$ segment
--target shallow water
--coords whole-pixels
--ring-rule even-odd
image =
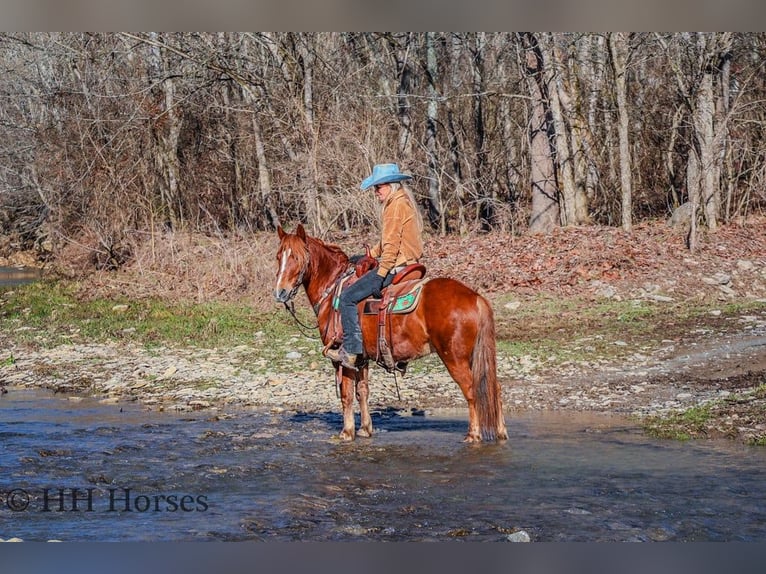
[[[26,540],[435,540],[502,541],[511,532],[522,528],[536,541],[702,540],[707,541],[766,540],[766,449],[721,442],[681,443],[648,439],[628,420],[603,415],[543,414],[507,416],[511,439],[505,445],[463,445],[466,417],[461,409],[420,417],[394,410],[374,413],[375,437],[346,444],[332,439],[342,425],[339,413],[274,414],[248,410],[216,415],[210,412],[176,414],[147,411],[137,404],[104,404],[92,399],[74,400],[37,390],[12,389],[0,398],[0,538],[19,537]]]
[[[40,278],[40,270],[35,268],[9,267],[0,266],[0,287],[6,287],[18,285],[35,281]]]

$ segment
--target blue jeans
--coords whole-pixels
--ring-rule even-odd
[[[339,308],[341,315],[341,322],[343,330],[343,347],[348,354],[363,354],[362,336],[357,305],[362,301],[374,293],[378,293],[384,286],[389,284],[393,278],[391,274],[382,279],[377,273],[377,269],[369,271],[349,287],[342,290],[339,300]]]

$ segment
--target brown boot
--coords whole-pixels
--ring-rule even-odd
[[[344,367],[357,370],[358,354],[349,354],[342,347],[335,349],[327,349],[325,355],[333,361],[341,363]]]

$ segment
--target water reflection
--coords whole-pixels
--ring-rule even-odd
[[[39,279],[41,275],[40,270],[36,268],[24,267],[4,267],[0,266],[0,287],[13,286],[27,283],[35,281]]]
[[[378,434],[372,439],[346,444],[331,439],[340,424],[337,413],[277,414],[255,411],[177,415],[144,411],[138,405],[106,405],[90,399],[75,402],[37,391],[13,390],[0,398],[0,492],[0,538],[83,540],[440,540],[503,541],[509,533],[522,528],[539,541],[718,540],[762,540],[766,539],[765,450],[722,442],[678,443],[647,440],[628,420],[602,415],[545,414],[508,416],[511,439],[504,445],[464,445],[461,441],[466,423],[462,410],[440,411],[437,416],[416,416],[393,410],[374,414]],[[29,493],[29,508],[14,512],[8,505],[8,491]],[[78,510],[72,511],[72,491],[75,487]],[[93,510],[82,511],[90,498]]]

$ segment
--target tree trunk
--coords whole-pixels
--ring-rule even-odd
[[[426,123],[426,140],[425,144],[428,164],[428,216],[432,225],[437,225],[445,232],[445,223],[443,217],[439,187],[440,178],[438,164],[436,144],[438,113],[438,95],[435,84],[438,71],[436,51],[434,43],[434,33],[426,33],[427,65],[429,84],[428,92],[429,96]]]
[[[558,175],[560,204],[562,208],[560,214],[562,226],[572,226],[578,224],[576,212],[576,192],[569,132],[564,116],[561,96],[568,97],[563,94],[562,78],[559,69],[559,60],[555,43],[556,39],[554,34],[544,34],[545,40],[541,45],[544,65],[543,72],[547,88],[548,102],[553,129],[555,146],[555,163]]]
[[[305,158],[305,169],[307,180],[304,185],[306,211],[307,221],[316,236],[324,231],[323,218],[318,187],[317,148],[319,138],[315,124],[314,111],[314,64],[315,58],[313,40],[314,34],[301,35],[297,42],[298,54],[302,62],[303,82],[303,114],[306,133],[307,148]],[[311,38],[311,45],[308,44]]]
[[[697,113],[695,119],[695,129],[699,143],[701,176],[700,181],[700,197],[707,227],[712,231],[716,229],[719,216],[720,194],[719,182],[720,166],[715,149],[715,137],[713,121],[714,113],[713,74],[708,67],[703,74],[699,89],[697,101]]]
[[[182,225],[184,217],[180,193],[180,163],[178,155],[178,146],[182,124],[182,120],[176,99],[176,86],[174,77],[169,72],[169,56],[164,49],[155,45],[151,47],[150,68],[150,81],[157,81],[159,86],[159,98],[162,111],[159,117],[154,118],[154,129],[157,144],[156,159],[161,176],[162,183],[161,190],[161,199],[169,222],[175,230]],[[157,34],[152,32],[151,37],[152,41],[158,42]]]
[[[408,158],[412,156],[413,145],[411,109],[409,100],[411,86],[413,79],[413,71],[409,59],[413,41],[413,33],[404,33],[403,46],[393,34],[387,34],[391,55],[394,59],[398,81],[397,90],[397,115],[399,122],[399,134],[398,149],[400,157]]]
[[[619,165],[621,189],[621,219],[622,229],[629,232],[632,228],[632,183],[630,149],[629,132],[629,114],[627,98],[627,73],[628,43],[625,33],[616,32],[608,34],[612,68],[614,74],[618,116]]]
[[[690,215],[689,230],[686,242],[688,248],[691,253],[695,253],[697,242],[697,213],[700,202],[701,192],[700,162],[696,148],[692,147],[689,153],[686,172],[687,176],[687,188],[688,198],[690,205]]]
[[[518,210],[520,180],[518,139],[515,135],[516,131],[515,126],[516,121],[511,105],[511,98],[504,97],[499,100],[500,117],[502,121],[502,138],[503,148],[501,164],[498,170],[502,177],[496,177],[497,194],[504,197],[514,213]],[[511,75],[506,63],[507,59],[501,57],[497,66],[497,74],[499,85],[509,85],[511,81]],[[511,231],[515,230],[515,213],[509,222]],[[501,48],[507,44],[507,39],[503,38]]]
[[[484,61],[485,33],[480,32],[475,35],[475,41],[472,52],[472,71],[473,87],[472,110],[474,133],[475,158],[474,167],[474,186],[477,198],[478,208],[478,217],[482,229],[489,230],[493,217],[493,210],[491,192],[484,183],[483,178],[486,171],[486,138],[484,117],[485,65]]]
[[[531,100],[531,111],[529,129],[530,151],[530,174],[532,193],[532,202],[529,226],[529,233],[550,233],[559,223],[559,205],[550,135],[550,128],[546,105],[547,98],[543,76],[543,59],[537,40],[533,33],[522,33],[521,37],[525,51],[526,70],[527,82]]]
[[[455,118],[456,113],[454,109],[456,104],[454,98],[448,98],[446,106],[447,110],[447,129],[449,141],[449,154],[455,190],[454,197],[458,206],[458,228],[462,234],[467,227],[462,208],[465,196],[465,184],[462,165],[462,153]],[[450,35],[451,40],[448,47],[450,56],[450,72],[449,76],[450,86],[450,97],[460,92],[461,81],[460,68],[461,48],[462,44],[461,38],[456,32]],[[446,217],[442,217],[442,234],[449,232]]]

